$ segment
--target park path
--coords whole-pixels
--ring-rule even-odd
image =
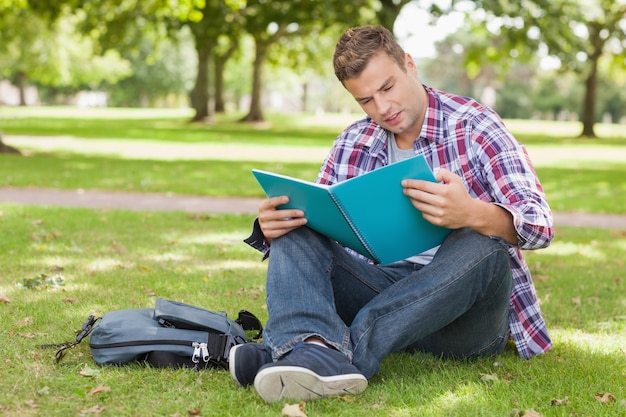
[[[0,202],[34,205],[136,210],[157,211],[178,211],[194,213],[214,213],[255,214],[261,200],[252,198],[213,197],[153,193],[119,192],[92,190],[67,190],[36,188],[0,188]],[[558,213],[553,213],[556,226],[591,227],[621,229],[626,230],[626,215],[605,215],[578,213]]]
[[[328,148],[320,148],[284,146],[252,146],[209,144],[184,145],[142,141],[103,140],[60,137],[4,136],[5,143],[25,150],[56,151],[62,150],[88,154],[115,155],[130,158],[153,159],[219,159],[236,160],[321,162]],[[29,187],[25,188],[0,187],[0,202],[37,205],[115,209],[166,211],[178,211],[198,213],[216,213],[255,214],[261,199],[214,197],[151,193],[121,192],[92,190],[65,190]],[[555,159],[571,160],[626,161],[626,149],[622,147],[612,147],[591,154],[583,149],[535,147],[528,150],[536,165],[541,165],[545,160],[554,163]],[[565,226],[626,229],[626,215],[605,215],[578,213],[554,213],[555,224]]]

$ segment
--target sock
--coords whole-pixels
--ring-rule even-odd
[[[308,339],[310,340],[305,340],[305,343],[313,344],[327,348],[330,347],[321,341],[316,339]]]

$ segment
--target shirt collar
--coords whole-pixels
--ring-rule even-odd
[[[421,131],[418,140],[422,139],[440,144],[442,143],[447,135],[447,123],[444,122],[447,118],[443,110],[441,101],[436,91],[425,85],[423,86],[427,93],[427,107]]]
[[[423,86],[427,93],[427,106],[424,120],[419,137],[414,141],[425,140],[439,144],[443,143],[444,139],[447,135],[447,123],[445,123],[446,116],[442,108],[443,107],[439,96],[435,90],[423,84]],[[391,133],[376,123],[369,116],[365,119],[368,123],[367,127],[362,132],[361,137],[357,139],[356,147],[369,148],[374,152],[382,152],[386,147],[386,143]]]

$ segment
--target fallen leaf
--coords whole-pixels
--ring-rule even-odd
[[[98,386],[89,391],[88,395],[94,396],[95,395],[102,394],[100,393],[111,391],[111,388],[108,386],[98,385]]]
[[[99,375],[100,375],[100,371],[96,369],[91,368],[87,366],[86,366],[78,373],[82,376],[87,377],[95,377]]]
[[[29,400],[27,400],[23,403],[27,406],[34,409],[37,409],[38,407],[35,401],[31,399]]]
[[[499,380],[496,374],[480,374],[480,379],[484,382],[495,382]]]
[[[356,397],[353,395],[346,395],[342,396],[339,396],[338,398],[343,401],[346,402],[351,403],[355,402],[357,397]]]
[[[32,322],[32,317],[25,317],[17,322],[16,324],[18,327],[22,327],[29,326]]]
[[[98,415],[105,410],[106,410],[106,407],[97,405],[94,405],[93,407],[81,409],[80,412],[83,414],[88,414],[86,413],[94,414]]]
[[[8,296],[7,296],[4,294],[0,294],[0,302],[7,303],[11,303],[11,301]]]
[[[509,417],[543,417],[542,415],[531,409],[529,410],[524,410],[514,409],[509,413]]]
[[[519,376],[517,375],[519,374],[515,373],[505,372],[502,376],[503,379],[507,381],[510,381]]]
[[[594,396],[594,397],[598,402],[603,403],[610,403],[616,401],[616,397],[612,394],[607,392],[605,393],[599,393]]]
[[[580,306],[581,304],[581,297],[580,296],[572,298],[572,304],[574,304],[576,306]]]
[[[552,406],[565,406],[570,404],[568,397],[566,397],[562,399],[551,399],[550,404]]]
[[[73,305],[77,303],[78,301],[75,299],[71,297],[67,297],[67,298],[62,299],[62,302],[67,303],[71,305]]]
[[[188,410],[188,415],[193,416],[199,416],[201,414],[201,410],[199,409],[196,409],[192,410]]]
[[[284,416],[293,417],[307,417],[305,413],[304,414],[305,403],[303,402],[298,403],[300,404],[285,404],[285,405],[280,413]]]

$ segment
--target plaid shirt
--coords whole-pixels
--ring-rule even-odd
[[[552,215],[543,191],[526,150],[508,131],[499,117],[494,111],[469,98],[452,95],[425,86],[428,96],[428,105],[425,121],[419,137],[414,142],[415,154],[423,154],[433,170],[443,167],[462,177],[471,196],[500,206],[511,213],[518,236],[519,245],[508,247],[514,284],[511,297],[510,324],[511,335],[521,357],[528,358],[548,351],[552,346],[541,312],[529,269],[522,256],[522,250],[537,249],[547,247],[553,239]],[[321,169],[316,182],[330,185],[362,174],[388,164],[387,146],[390,134],[368,117],[348,127],[336,140]]]

